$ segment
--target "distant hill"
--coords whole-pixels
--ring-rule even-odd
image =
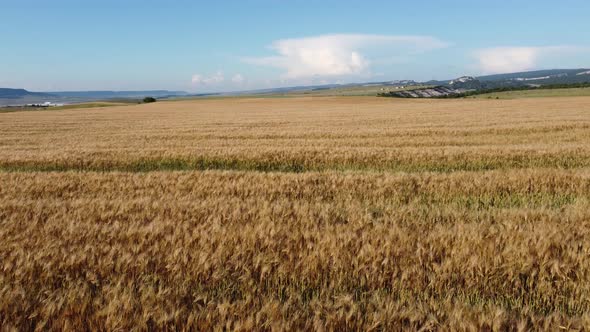
[[[102,99],[129,98],[134,98],[153,97],[157,98],[161,97],[178,96],[182,96],[187,95],[187,92],[181,91],[155,90],[147,90],[145,91],[67,91],[51,92],[51,94],[56,95],[61,97],[72,98]]]
[[[380,96],[406,98],[432,98],[459,97],[467,95],[475,95],[487,92],[516,91],[532,89],[551,89],[571,87],[584,87],[590,84],[590,69],[555,69],[553,70],[543,70],[526,72],[510,73],[475,77],[467,76],[460,77],[452,80],[440,81],[429,81],[422,84],[427,86],[409,91],[387,91],[379,94]]]
[[[573,84],[590,82],[590,69],[555,69],[553,70],[545,70],[524,72],[483,76],[477,78],[488,88],[495,88],[515,86],[537,86],[563,84]]]
[[[477,78],[482,81],[500,81],[513,80],[517,81],[528,80],[537,80],[556,79],[560,78],[565,79],[584,79],[583,75],[587,75],[586,79],[590,79],[590,69],[553,69],[551,70],[543,70],[511,73],[481,76]]]
[[[181,91],[156,90],[138,91],[74,91],[52,92],[48,93],[42,92],[31,92],[24,89],[0,88],[0,98],[8,98],[13,99],[29,97],[66,98],[102,99],[127,98],[139,98],[151,96],[152,97],[177,96],[182,96],[187,95],[187,92]]]
[[[51,94],[35,92],[31,92],[24,89],[1,88],[0,89],[0,98],[11,99],[15,99],[27,97],[52,97],[52,95]]]
[[[324,85],[299,86],[275,88],[261,89],[251,90],[232,92],[222,93],[222,95],[239,95],[262,94],[270,94],[289,93],[293,92],[316,91],[330,89],[344,86],[346,85],[334,84],[328,84]]]
[[[227,93],[223,93],[223,95],[258,94],[272,94],[295,93],[309,91],[329,90],[365,86],[381,86],[385,87],[392,86],[396,87],[419,86],[425,86],[436,87],[440,86],[448,88],[435,91],[424,90],[426,94],[436,95],[440,93],[449,95],[449,91],[453,90],[457,93],[462,93],[466,91],[476,90],[536,86],[566,84],[574,84],[590,82],[590,69],[554,69],[552,70],[546,70],[500,74],[475,77],[469,76],[465,76],[454,79],[447,80],[420,82],[412,80],[401,80],[363,83],[333,84],[309,86],[299,86]],[[401,93],[399,94],[408,97],[413,94]]]
[[[473,77],[469,76],[465,76],[452,80],[447,84],[455,90],[459,89],[470,90],[474,90],[481,89],[482,85],[481,81]]]
[[[138,91],[65,91],[45,93],[41,92],[32,92],[22,89],[16,89],[0,88],[0,106],[7,105],[18,105],[50,101],[54,102],[71,103],[118,99],[140,99],[146,97],[151,97],[162,99],[185,97],[189,98],[219,95],[230,95],[236,96],[254,94],[264,95],[314,92],[328,90],[348,89],[358,87],[383,87],[382,91],[387,91],[389,87],[405,88],[410,87],[423,87],[423,94],[435,96],[477,90],[477,91],[510,88],[541,87],[547,85],[561,85],[585,83],[590,82],[590,69],[551,69],[525,72],[509,73],[475,77],[465,76],[450,80],[419,82],[412,80],[402,80],[375,82],[340,84],[330,84],[306,86],[297,86],[233,92],[192,94],[182,91],[154,90]],[[402,93],[406,97],[410,97],[414,94]],[[435,89],[435,87],[444,87],[447,89]]]
[[[475,77],[474,79],[481,83],[481,88],[490,89],[506,87],[533,86],[564,84],[573,84],[590,82],[590,69],[553,69],[551,70],[542,70],[525,72],[509,73]],[[430,85],[437,85],[450,86],[454,80],[444,80],[442,81],[431,81],[424,83]]]
[[[20,89],[0,88],[0,106],[13,106],[29,104],[41,103],[49,101],[59,103],[76,103],[105,100],[124,99],[141,99],[145,97],[164,98],[171,98],[188,95],[183,91],[154,90],[140,91],[69,91],[45,93],[46,92],[31,92],[24,89]]]

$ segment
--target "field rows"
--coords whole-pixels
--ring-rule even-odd
[[[414,175],[350,175],[332,174],[270,175],[229,172],[172,172],[141,174],[117,173],[16,173],[0,175],[4,187],[0,191],[2,284],[2,311],[36,318],[28,322],[62,322],[70,317],[84,317],[94,325],[116,313],[135,323],[152,321],[160,327],[186,323],[191,319],[200,325],[214,320],[252,327],[284,322],[283,328],[311,328],[312,320],[337,327],[395,326],[401,323],[417,328],[440,321],[459,325],[452,315],[455,306],[477,318],[473,323],[503,312],[497,321],[508,324],[513,318],[532,325],[538,318],[553,314],[561,324],[590,310],[590,170],[574,171],[526,171]],[[108,329],[131,327],[107,321]],[[403,315],[402,307],[423,312]]]
[[[590,328],[590,98],[507,101],[415,101],[357,98],[284,99],[240,99],[165,103],[127,107],[0,114],[0,326],[22,330],[127,330],[131,329],[266,330],[553,330]]]

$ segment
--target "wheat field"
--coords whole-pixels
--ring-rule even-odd
[[[376,330],[494,330],[590,330],[590,97],[501,100],[414,100],[359,97],[237,98],[165,102],[142,105],[0,114],[0,324],[3,330],[241,330]]]

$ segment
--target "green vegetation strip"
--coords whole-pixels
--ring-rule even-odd
[[[464,159],[460,156],[445,160],[433,158],[425,160],[341,161],[316,161],[310,162],[296,159],[276,160],[253,160],[234,158],[212,158],[208,157],[186,158],[145,159],[126,161],[109,161],[95,160],[71,162],[65,161],[0,162],[0,172],[56,172],[77,171],[110,172],[118,171],[127,172],[184,171],[224,170],[266,172],[298,173],[324,171],[357,171],[414,172],[437,172],[446,173],[460,171],[480,171],[509,169],[542,168],[572,169],[590,167],[590,156],[580,155],[518,155],[514,156],[491,156],[487,158]]]
[[[510,92],[531,91],[554,90],[564,90],[573,89],[590,88],[590,82],[585,83],[567,84],[559,84],[536,86],[515,86],[492,88],[482,89],[460,93],[454,93],[445,95],[426,97],[420,97],[404,96],[396,94],[399,91],[394,91],[382,93],[378,93],[377,96],[382,97],[420,99],[424,98],[435,99],[452,99],[470,97],[481,95]]]
[[[528,91],[551,90],[557,90],[579,88],[590,88],[590,83],[579,83],[577,84],[560,84],[537,86],[529,86],[507,87],[494,88],[490,89],[485,89],[467,92],[459,94],[454,94],[446,96],[436,97],[439,98],[458,98],[467,97],[485,94],[495,93],[499,93],[515,91]]]

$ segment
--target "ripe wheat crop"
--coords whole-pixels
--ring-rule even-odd
[[[346,97],[313,98],[195,100],[109,108],[0,113],[0,325],[7,330],[383,330],[553,330],[590,328],[590,97],[507,100],[405,100]]]

